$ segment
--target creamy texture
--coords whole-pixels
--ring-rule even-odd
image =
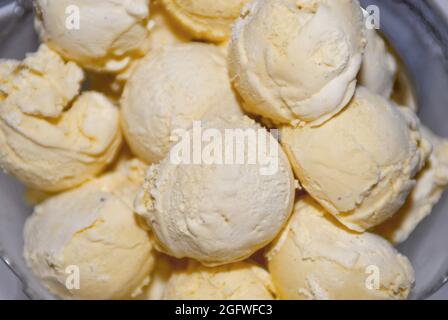
[[[186,33],[181,31],[175,23],[169,19],[164,9],[158,1],[152,1],[150,8],[150,19],[148,23],[148,29],[151,31],[148,39],[148,55],[152,55],[152,52],[163,46],[183,43],[187,43],[191,41],[191,37]],[[121,96],[124,87],[141,59],[134,59],[127,67],[116,74],[114,76],[104,89],[108,92],[112,92],[116,96]],[[100,77],[105,75],[100,74],[97,80],[102,80]],[[110,74],[106,74],[105,76],[110,76]]]
[[[305,196],[296,203],[293,215],[288,225],[267,253],[269,270],[278,294],[281,299],[315,299],[319,300],[336,299],[405,299],[408,295],[414,281],[413,269],[407,258],[400,254],[384,239],[371,233],[356,233],[346,229],[330,216],[315,202],[310,197]],[[377,273],[379,282],[372,281]]]
[[[0,167],[17,178],[26,185],[35,189],[54,192],[74,187],[94,177],[113,160],[122,142],[122,137],[119,122],[119,111],[105,96],[96,92],[85,92],[77,98],[83,76],[82,70],[72,62],[65,63],[58,55],[43,44],[36,53],[30,55],[22,62],[6,60],[0,61]]]
[[[295,185],[291,169],[286,157],[275,139],[271,137],[279,154],[271,156],[278,161],[277,170],[269,175],[262,175],[260,160],[253,164],[248,163],[249,143],[245,140],[244,161],[240,164],[196,164],[174,163],[168,155],[159,165],[154,165],[149,168],[145,182],[135,202],[136,210],[150,225],[158,241],[158,249],[177,258],[189,257],[197,260],[208,266],[220,265],[245,259],[256,251],[271,242],[288,218],[292,208]],[[215,120],[203,124],[203,130],[212,128],[224,135],[226,129],[260,130],[268,134],[265,130],[248,118],[233,118],[228,120]],[[267,151],[261,147],[259,142],[257,151],[267,156]]]
[[[399,64],[396,79],[391,97],[392,101],[399,105],[408,107],[415,112],[419,111],[418,110],[418,106],[417,102],[411,82],[405,68],[402,64]]]
[[[62,298],[69,299],[130,299],[135,290],[145,282],[153,267],[154,261],[152,243],[146,231],[141,228],[132,208],[132,199],[144,177],[145,165],[136,159],[122,164],[113,172],[71,191],[53,197],[36,207],[33,214],[25,224],[24,234],[25,244],[24,253],[27,264],[36,275],[51,292]],[[65,284],[70,282],[69,276],[73,273],[73,269],[66,269],[74,266],[79,268],[80,289],[68,289]]]
[[[183,43],[191,41],[191,36],[185,31],[180,29],[178,24],[170,18],[168,14],[165,9],[159,1],[152,1],[151,4],[150,20],[149,24],[150,28],[150,35],[149,39],[150,45],[150,50],[155,50],[165,45],[169,45],[174,44]]]
[[[385,237],[394,243],[400,243],[408,239],[408,238],[420,222],[430,214],[434,206],[437,204],[448,185],[448,140],[439,137],[423,126],[422,129],[423,135],[433,144],[434,149],[426,165],[416,178],[417,182],[415,187],[404,205],[396,215],[374,230],[376,232]]]
[[[35,116],[49,118],[55,118],[61,115],[73,98],[79,94],[80,87],[84,77],[83,71],[75,63],[69,62],[65,62],[54,52],[45,45],[41,45],[36,53],[29,54],[23,61],[0,59],[0,102],[3,104],[9,104],[15,106],[19,112]]]
[[[249,2],[249,0],[167,0],[161,0],[170,16],[182,25],[195,39],[219,42],[226,40],[230,35],[231,26],[237,18],[241,9],[245,3]]]
[[[274,288],[269,274],[262,268],[252,263],[246,262],[240,262],[212,268],[206,268],[195,262],[190,262],[186,269],[177,271],[173,274],[168,283],[165,290],[164,299],[169,300],[274,300]]]
[[[32,206],[34,206],[46,200],[52,196],[56,195],[58,193],[47,192],[30,188],[26,188],[24,192],[24,201],[28,204]]]
[[[86,68],[98,71],[115,73],[126,68],[133,59],[143,56],[148,49],[149,32],[147,25],[149,18],[149,0],[143,0],[52,0],[34,0],[36,11],[36,28],[42,40],[69,60],[73,60]],[[80,26],[76,25],[77,19]],[[76,16],[79,13],[79,20]]]
[[[236,88],[244,100],[244,107],[247,112],[257,114],[281,123],[301,122],[319,125],[333,116],[346,106],[354,94],[357,74],[360,69],[365,43],[363,19],[361,9],[357,0],[255,0],[245,6],[233,28],[229,54],[229,65],[232,80]]]
[[[386,98],[391,97],[398,68],[398,65],[392,53],[391,54],[385,42],[377,32],[375,29],[368,29],[366,32],[367,44],[363,58],[361,70],[358,77],[360,85],[364,86],[373,92]]]
[[[286,127],[282,129],[282,142],[288,154],[294,170],[302,185],[310,195],[347,227],[357,231],[363,231],[384,222],[400,209],[415,184],[415,176],[423,166],[431,150],[431,144],[421,137],[418,119],[411,110],[401,110],[383,98],[372,93],[363,87],[359,87],[352,101],[346,109],[329,121],[319,127],[308,126],[300,128]]]
[[[193,43],[160,47],[139,62],[127,83],[122,100],[122,120],[125,136],[133,152],[143,159],[150,163],[156,163],[163,159],[172,144],[170,137],[175,129],[191,127],[192,121],[213,118],[219,116],[242,115],[237,98],[230,85],[228,75],[225,58],[218,48],[212,45]]]
[[[162,300],[169,280],[173,272],[173,266],[171,262],[167,257],[159,253],[155,257],[155,264],[154,269],[151,274],[149,280],[149,284],[144,288],[143,297],[144,300]]]

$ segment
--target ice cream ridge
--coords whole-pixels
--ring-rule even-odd
[[[407,240],[440,199],[448,184],[448,141],[422,124],[412,105],[401,106],[396,98],[401,65],[381,33],[368,27],[359,0],[72,0],[34,0],[37,30],[43,44],[23,60],[0,60],[0,167],[25,185],[27,202],[35,207],[23,230],[25,261],[32,272],[55,297],[65,299],[205,300],[342,299],[407,299],[416,280],[410,260],[392,246]],[[72,15],[67,26],[67,7]],[[68,276],[78,272],[78,280]]]
[[[401,243],[408,239],[411,234],[421,221],[430,214],[433,208],[440,200],[444,191],[448,186],[448,140],[440,137],[433,133],[426,127],[422,126],[422,133],[433,145],[434,149],[422,171],[416,176],[416,184],[405,204],[393,217],[373,230],[394,243]]]

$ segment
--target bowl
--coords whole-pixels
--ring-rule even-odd
[[[440,9],[430,1],[412,0],[361,0],[362,6],[377,5],[380,11],[381,31],[392,46],[401,61],[403,69],[412,89],[422,122],[439,135],[448,137],[448,127],[446,123],[448,119],[448,31],[448,19],[442,15]],[[448,198],[446,193],[430,216],[421,223],[406,242],[398,246],[399,250],[409,258],[416,271],[416,282],[409,299],[425,299],[442,287],[448,280],[448,252],[446,245],[448,238]],[[51,299],[55,298],[42,286],[27,267],[22,255],[23,247],[22,229],[26,219],[32,211],[32,207],[28,206],[23,199],[24,187],[12,178],[0,173],[0,257],[21,281],[26,295],[34,299]],[[0,1],[0,58],[23,58],[27,52],[34,52],[39,44],[33,29],[33,12],[29,1]]]

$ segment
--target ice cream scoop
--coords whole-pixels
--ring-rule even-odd
[[[36,12],[36,28],[40,36],[41,40],[60,53],[67,59],[76,61],[83,67],[97,71],[115,73],[126,68],[133,59],[143,56],[147,52],[149,43],[149,32],[147,25],[149,18],[149,0],[134,0],[130,1],[112,0],[34,0]]]
[[[385,42],[375,29],[367,29],[366,32],[367,45],[364,53],[362,65],[360,73],[358,77],[359,81],[359,84],[367,88],[371,91],[386,98],[390,97],[392,93],[398,69],[398,65],[393,55],[389,50]]]
[[[318,125],[326,121],[345,107],[353,96],[357,82],[356,78],[359,71],[366,42],[364,32],[363,16],[358,0],[254,0],[244,7],[239,18],[233,27],[229,55],[229,67],[232,81],[244,101],[244,107],[247,112],[263,116],[279,123],[307,123]]]
[[[421,136],[419,120],[411,110],[401,110],[386,99],[372,93],[360,86],[349,106],[336,116],[319,127],[306,126],[297,128],[286,126],[281,130],[282,143],[288,154],[294,170],[302,185],[311,196],[348,228],[358,231],[363,231],[384,222],[400,209],[415,184],[415,177],[424,165],[431,150],[431,144]]]
[[[132,209],[133,197],[143,179],[146,166],[140,160],[132,160],[123,164],[115,171],[75,189],[48,199],[36,207],[32,216],[27,220],[24,230],[25,247],[24,253],[27,264],[34,273],[53,294],[65,299],[128,299],[144,284],[154,265],[153,246],[148,234],[141,226]]]
[[[304,196],[297,201],[291,220],[267,253],[268,261],[268,267],[278,294],[279,298],[304,300],[309,299],[323,300],[364,299],[405,299],[408,295],[414,281],[414,275],[412,267],[407,258],[400,254],[384,239],[371,233],[357,233],[345,228],[308,196]]]
[[[390,219],[376,228],[375,231],[389,240],[394,243],[400,243],[406,240],[422,220],[430,214],[433,208],[441,198],[444,191],[448,185],[448,140],[437,136],[426,127],[422,126],[422,133],[433,145],[434,149],[425,166],[416,178],[417,183],[402,209]]]
[[[241,9],[245,3],[249,2],[249,0],[215,0],[211,1],[207,0],[161,0],[170,16],[182,25],[195,39],[219,42],[226,40],[230,35],[230,30],[231,26],[237,18]]]
[[[0,82],[0,165],[2,169],[14,176],[30,188],[52,192],[64,190],[79,185],[97,175],[113,160],[118,151],[122,141],[122,137],[119,122],[119,111],[105,96],[96,92],[86,92],[75,98],[79,94],[80,84],[83,78],[82,70],[73,62],[65,62],[54,52],[43,44],[36,53],[29,55],[23,62],[7,60],[0,61],[0,70],[2,74]]]
[[[150,163],[156,163],[165,157],[172,143],[170,139],[173,131],[178,128],[189,128],[194,120],[213,118],[219,116],[242,115],[238,100],[229,83],[228,74],[225,57],[219,49],[212,45],[195,43],[164,46],[153,52],[139,62],[126,85],[122,100],[122,120],[125,137],[133,152],[143,159]]]
[[[275,296],[274,289],[270,276],[264,269],[250,262],[240,262],[212,268],[208,268],[191,261],[186,269],[178,270],[172,275],[165,289],[164,299],[169,300],[273,300]]]
[[[288,218],[293,204],[295,183],[290,166],[276,139],[263,128],[248,118],[235,117],[228,119],[219,119],[203,122],[201,127],[203,140],[197,141],[197,132],[194,127],[179,143],[173,146],[168,156],[157,165],[153,165],[149,168],[145,182],[135,201],[136,210],[149,224],[157,240],[157,249],[177,258],[193,258],[208,266],[215,266],[243,260],[273,240]],[[186,154],[191,151],[194,155],[202,154],[201,158],[182,158],[178,161],[177,154]],[[187,151],[181,151],[178,147],[184,145],[190,146]]]

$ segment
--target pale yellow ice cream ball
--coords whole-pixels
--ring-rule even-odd
[[[27,220],[24,230],[24,238],[25,242],[24,253],[27,264],[34,273],[53,294],[63,299],[129,299],[144,285],[154,266],[154,255],[153,246],[148,233],[141,225],[132,208],[133,197],[143,179],[146,166],[140,160],[132,160],[122,164],[113,172],[92,181],[78,188],[48,199],[36,207],[32,216]],[[75,279],[79,276],[79,282]]]
[[[172,144],[171,137],[173,130],[181,128],[188,129],[195,120],[209,119],[220,116],[243,115],[236,94],[232,89],[229,80],[225,56],[216,46],[198,43],[190,43],[164,46],[148,55],[137,64],[126,85],[122,99],[122,106],[121,111],[123,128],[126,139],[134,153],[149,163],[156,163],[164,158]]]
[[[315,300],[378,299],[405,299],[411,290],[414,280],[414,272],[408,259],[399,253],[384,239],[371,233],[357,233],[345,228],[308,196],[304,196],[297,201],[291,220],[276,241],[272,245],[267,253],[269,271],[280,299]]]
[[[97,71],[115,73],[125,69],[133,59],[143,56],[149,48],[149,36],[150,32],[147,26],[149,19],[149,0],[134,0],[128,1],[116,0],[34,0],[36,15],[36,28],[40,36],[41,40],[60,53],[67,59],[75,61],[85,68]]]
[[[239,18],[233,27],[229,53],[229,66],[232,82],[244,101],[243,105],[246,111],[272,120],[278,123],[308,123],[319,125],[335,115],[347,105],[354,93],[366,42],[362,13],[358,0],[254,0],[244,7]]]
[[[240,130],[265,134],[266,141],[270,141],[272,147],[264,148],[261,139],[253,142],[257,144],[255,151],[264,157],[270,156],[273,166],[269,169],[260,158],[249,164],[250,143],[247,138],[242,144],[244,148],[241,153],[244,157],[241,164],[234,162],[230,163],[202,162],[198,164],[183,161],[179,162],[171,156],[183,141],[175,145],[169,155],[157,165],[150,166],[144,184],[135,201],[136,210],[147,222],[156,237],[158,250],[177,258],[192,258],[208,266],[215,266],[243,260],[272,241],[286,222],[291,212],[295,193],[295,181],[287,158],[276,140],[264,129],[249,118],[234,117],[229,119],[217,119],[202,123],[202,132],[218,132],[225,139],[225,132]],[[230,145],[230,140],[224,140],[221,145]],[[202,141],[204,150],[209,144]],[[194,133],[184,140],[193,139]]]
[[[411,110],[400,109],[387,100],[372,93],[363,87],[359,87],[348,107],[330,120],[318,127],[306,126],[297,128],[286,126],[281,129],[282,143],[289,157],[296,175],[304,188],[311,196],[348,228],[358,231],[363,231],[378,225],[388,219],[401,208],[416,182],[414,177],[422,169],[431,150],[431,144],[421,136],[419,120]]]
[[[118,108],[99,92],[85,92],[78,96],[83,76],[82,70],[73,62],[65,62],[53,51],[43,44],[36,53],[30,54],[24,61],[0,60],[0,73],[2,74],[0,82],[0,167],[30,188],[50,192],[56,192],[77,186],[99,174],[116,157],[122,142]]]
[[[416,178],[416,184],[405,204],[393,217],[377,227],[374,231],[394,243],[400,243],[406,241],[418,225],[422,221],[431,213],[433,208],[439,201],[448,186],[448,139],[440,137],[435,134],[428,128],[422,126],[422,133],[433,145],[433,150],[425,166]]]
[[[169,280],[164,293],[164,299],[169,300],[271,300],[275,299],[274,287],[269,274],[264,269],[253,263],[249,262],[239,262],[218,267],[208,268],[201,265],[195,262],[190,262],[187,268],[175,271]]]
[[[192,37],[198,40],[206,40],[214,42],[220,42],[229,38],[231,26],[238,17],[240,11],[244,4],[249,2],[249,0],[162,0],[161,1],[172,18],[180,24],[190,33]]]

